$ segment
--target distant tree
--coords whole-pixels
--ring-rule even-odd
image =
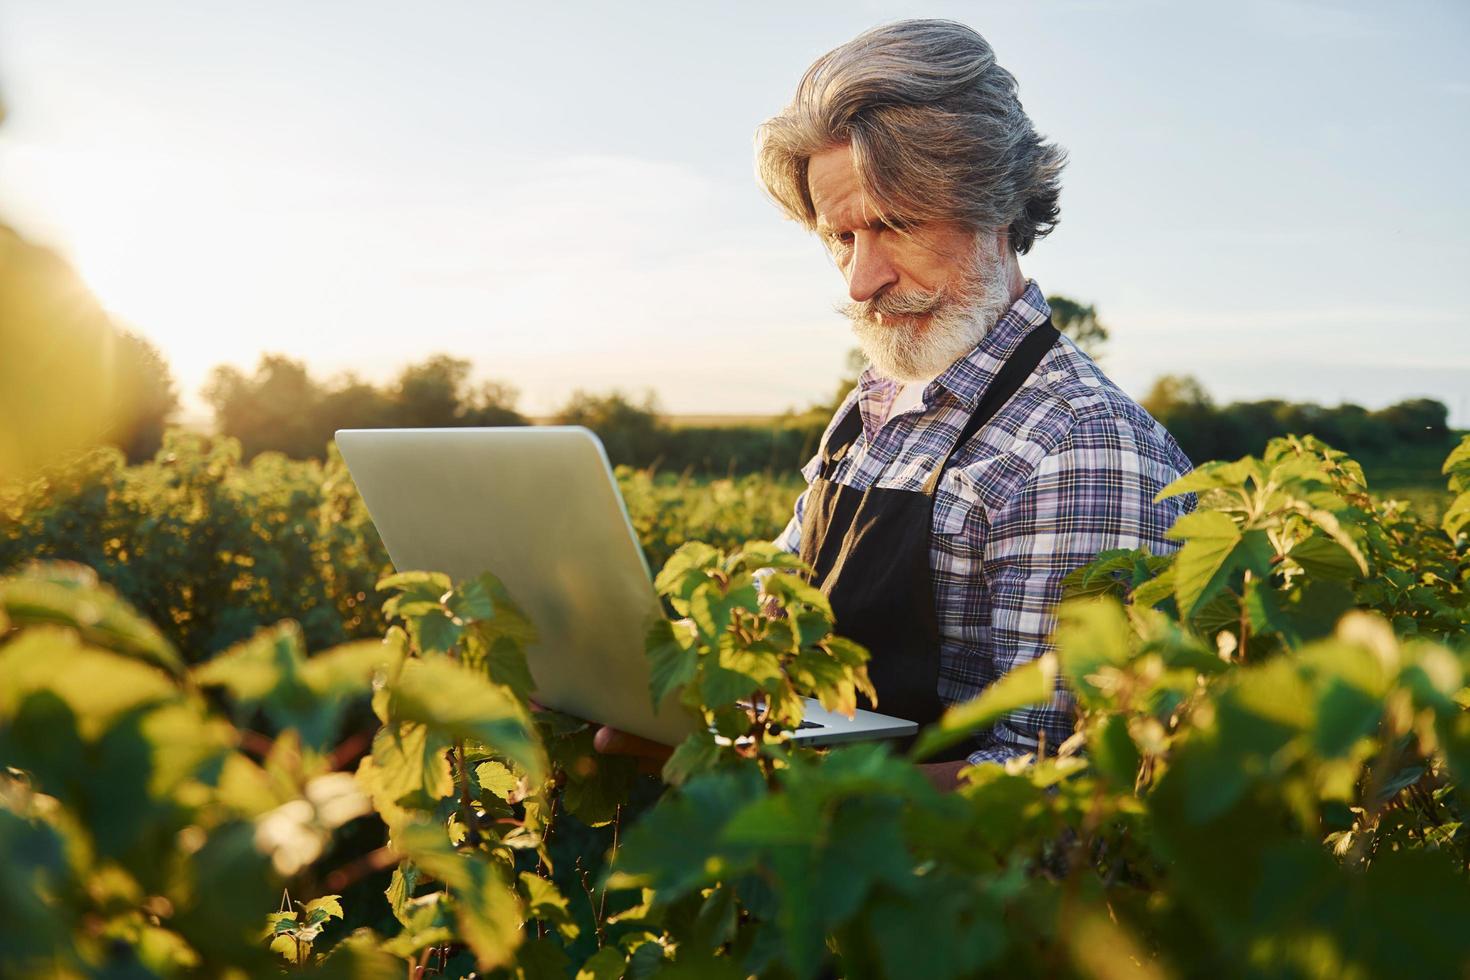
[[[1171,374],[1159,377],[1140,403],[1154,417],[1160,419],[1175,412],[1182,407],[1208,407],[1212,405],[1212,400],[1200,382],[1192,376]]]
[[[1237,458],[1250,453],[1271,438],[1289,433],[1314,435],[1337,448],[1352,453],[1379,453],[1411,444],[1447,445],[1452,437],[1447,425],[1448,409],[1443,403],[1429,399],[1412,399],[1372,412],[1350,403],[1332,407],[1274,399],[1216,405],[1200,383],[1193,376],[1169,375],[1159,378],[1140,404],[1167,428],[1189,457],[1196,460]]]
[[[344,428],[442,427],[472,425],[520,425],[528,421],[515,410],[516,390],[508,385],[490,380],[472,388],[468,383],[470,361],[440,354],[404,368],[389,387],[379,387],[349,372],[324,385],[312,378],[304,364],[279,355],[264,355],[254,374],[248,376],[232,366],[215,367],[204,390],[204,398],[213,408],[218,432],[239,439],[246,459],[266,450],[280,451],[294,458],[320,457],[336,430]]]
[[[1428,444],[1444,444],[1449,438],[1448,407],[1436,400],[1419,398],[1400,402],[1373,413],[1374,417],[1385,425],[1392,438],[1411,443]]]
[[[394,389],[395,424],[404,427],[444,427],[459,424],[464,391],[472,366],[470,361],[439,353],[421,363],[408,366],[400,373]]]
[[[393,425],[407,427],[489,426],[524,425],[528,422],[514,407],[519,394],[514,387],[503,382],[486,381],[472,387],[469,382],[471,361],[438,353],[419,364],[411,365],[401,372],[393,390]]]
[[[597,434],[602,441],[612,462],[640,466],[652,465],[660,459],[664,428],[654,395],[649,391],[640,405],[619,391],[598,396],[578,389],[553,419],[559,425],[583,425]]]
[[[1184,375],[1167,375],[1158,379],[1141,402],[1142,406],[1170,432],[1187,455],[1196,461],[1221,457],[1229,453],[1230,436],[1209,395],[1197,379]]]
[[[116,401],[109,441],[121,448],[130,462],[136,463],[152,459],[162,445],[164,432],[178,405],[177,391],[169,367],[156,346],[134,333],[121,330],[117,336],[115,367],[117,378]]]
[[[326,388],[322,395],[318,410],[321,428],[328,438],[339,428],[376,428],[389,427],[395,424],[396,405],[391,395],[380,387],[362,380],[349,371],[339,377]]]
[[[493,381],[486,381],[475,387],[468,393],[461,410],[461,424],[479,426],[504,426],[527,425],[528,421],[515,407],[519,394],[516,388],[506,383]]]
[[[1103,347],[1109,338],[1109,329],[1099,321],[1095,307],[1091,305],[1085,305],[1061,295],[1046,296],[1046,303],[1051,307],[1053,323],[1059,331],[1071,338],[1083,352],[1095,359],[1099,358]]]
[[[212,371],[203,391],[204,400],[212,406],[218,432],[239,439],[246,460],[266,450],[275,450],[297,459],[320,457],[331,432],[324,430],[319,412],[324,394],[303,363],[278,354],[262,355],[254,375],[247,376],[232,366],[219,366]]]

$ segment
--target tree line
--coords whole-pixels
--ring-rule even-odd
[[[153,458],[179,408],[177,389],[166,361],[154,345],[109,317],[64,259],[0,224],[0,390],[26,411],[26,424],[0,431],[0,474],[25,471],[49,455],[97,442],[118,446],[134,464]],[[338,428],[493,426],[531,424],[517,407],[518,391],[503,381],[473,381],[471,360],[439,353],[405,367],[386,383],[374,384],[351,373],[321,380],[303,362],[273,352],[262,357],[252,372],[226,365],[214,368],[202,392],[218,434],[238,439],[246,460],[271,450],[296,459],[321,458]],[[830,398],[766,421],[732,426],[680,426],[663,413],[652,394],[574,392],[548,421],[585,426],[598,433],[614,463],[707,475],[794,470],[810,457],[834,409],[854,384],[864,362],[856,350]],[[1194,460],[1237,458],[1277,435],[1309,432],[1349,452],[1378,456],[1417,446],[1440,448],[1449,443],[1448,409],[1441,402],[1421,397],[1373,411],[1351,403],[1332,407],[1273,399],[1217,405],[1195,378],[1172,375],[1160,379],[1142,402]],[[1056,325],[1090,355],[1098,358],[1110,335],[1093,306],[1057,295],[1047,297]]]
[[[1371,457],[1395,454],[1414,447],[1441,449],[1453,442],[1445,404],[1429,398],[1408,399],[1374,411],[1352,403],[1330,406],[1273,399],[1217,405],[1198,380],[1188,376],[1170,375],[1160,378],[1140,403],[1170,431],[1191,460],[1234,459],[1248,454],[1263,441],[1290,433],[1311,433],[1328,444],[1353,454]]]

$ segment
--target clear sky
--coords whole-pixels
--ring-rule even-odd
[[[10,115],[0,132],[0,217],[71,256],[108,308],[164,349],[193,411],[207,369],[225,361],[250,368],[264,350],[302,357],[324,376],[348,368],[379,381],[407,362],[442,350],[472,359],[479,376],[513,382],[531,414],[554,409],[574,388],[654,390],[671,413],[770,413],[828,395],[853,340],[834,308],[842,282],[818,245],[765,200],[752,177],[753,129],[782,106],[811,59],[871,25],[913,15],[963,19],[991,40],[1039,130],[1069,150],[1060,226],[1021,263],[1045,290],[1095,304],[1114,335],[1103,364],[1137,396],[1162,372],[1194,373],[1219,400],[1273,396],[1374,406],[1421,394],[1445,400],[1457,425],[1470,426],[1470,58],[1470,3],[1259,1],[1226,5],[1110,0],[1025,3],[778,2],[437,3],[0,0],[0,83]]]

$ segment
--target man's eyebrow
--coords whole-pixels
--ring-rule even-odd
[[[903,222],[890,221],[880,217],[875,217],[864,224],[859,218],[851,222],[842,222],[840,226],[830,223],[824,218],[818,218],[816,225],[816,232],[820,235],[829,236],[838,233],[839,226],[845,230],[864,228],[875,231],[900,226]]]

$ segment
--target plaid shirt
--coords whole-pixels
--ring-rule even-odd
[[[1166,430],[1101,372],[1065,335],[1007,404],[954,456],[939,482],[934,501],[930,561],[940,638],[939,696],[947,706],[973,698],[1004,673],[1048,650],[1064,576],[1105,549],[1145,547],[1159,555],[1177,546],[1163,537],[1176,518],[1193,506],[1192,496],[1152,502],[1159,489],[1191,469],[1191,464]],[[1045,322],[1051,311],[1034,279],[978,346],[928,384],[920,406],[888,419],[899,385],[866,369],[835,415],[822,440],[857,400],[864,430],[833,474],[834,481],[860,490],[875,486],[918,491],[946,453],[1003,363],[1031,329]],[[1060,683],[1051,703],[1015,712],[977,738],[970,762],[997,761],[1036,750],[1041,734],[1052,751],[1074,730],[1073,701]],[[806,492],[801,493],[791,521],[775,543],[798,553]],[[809,484],[818,473],[819,454],[802,469]]]

